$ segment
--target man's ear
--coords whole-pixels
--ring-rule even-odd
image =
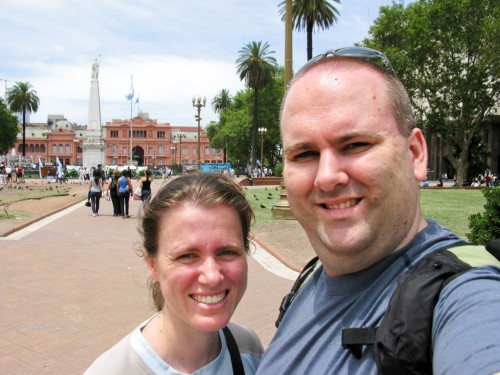
[[[408,144],[409,150],[411,154],[414,173],[417,181],[423,181],[427,177],[428,169],[428,155],[426,142],[422,132],[420,128],[414,128],[412,132],[408,139]]]
[[[147,251],[143,249],[143,256],[148,268],[150,275],[151,279],[158,281],[158,277],[156,267],[156,258],[150,257],[147,252]]]

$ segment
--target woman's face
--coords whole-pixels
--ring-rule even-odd
[[[146,258],[151,277],[159,283],[165,302],[163,312],[170,322],[178,328],[182,326],[188,329],[211,331],[223,328],[229,321],[245,291],[247,283],[247,262],[241,223],[236,210],[227,206],[204,207],[185,204],[167,212],[161,219],[158,241],[158,250],[155,258]]]

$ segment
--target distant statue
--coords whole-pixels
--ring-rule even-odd
[[[95,61],[92,66],[92,79],[98,79],[99,68],[99,64],[96,58]]]

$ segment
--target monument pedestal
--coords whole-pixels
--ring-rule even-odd
[[[273,219],[282,220],[296,220],[288,202],[286,190],[283,184],[283,178],[280,191],[280,199],[272,208],[272,215]]]
[[[83,153],[83,165],[89,167],[97,167],[98,164],[104,164],[106,147],[107,147],[105,143],[102,139],[98,138],[87,138],[81,146]]]

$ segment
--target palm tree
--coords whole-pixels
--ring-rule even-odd
[[[219,94],[215,96],[212,102],[212,107],[215,113],[221,114],[226,108],[230,108],[232,105],[232,99],[227,89],[222,89]],[[223,160],[225,164],[227,161],[226,136],[223,136]]]
[[[14,112],[22,113],[23,117],[23,129],[22,152],[22,156],[25,156],[25,144],[26,122],[26,113],[36,112],[38,109],[40,100],[37,95],[35,90],[30,90],[33,86],[28,82],[17,82],[9,91],[7,97],[7,101],[10,107],[10,110]]]
[[[258,96],[259,90],[272,80],[273,75],[277,67],[275,58],[269,55],[274,53],[274,51],[269,51],[270,47],[266,41],[263,45],[261,41],[257,42],[253,41],[245,45],[239,52],[239,57],[236,61],[237,65],[237,73],[239,74],[240,80],[244,79],[249,88],[254,90],[253,120],[252,125],[251,158],[251,165],[253,170],[256,164],[256,153],[257,131],[258,126],[257,122],[258,108]]]
[[[221,89],[221,91],[216,95],[212,101],[212,109],[213,109],[215,113],[221,113],[224,109],[229,108],[231,107],[232,103],[232,98],[231,98],[228,90],[226,89]]]
[[[307,60],[312,59],[312,37],[314,26],[317,26],[323,30],[328,29],[336,22],[337,22],[339,13],[336,7],[328,0],[292,0],[292,19],[294,27],[297,31],[305,30],[307,34]],[[279,13],[282,17],[282,21],[285,22],[286,1],[282,1],[279,5]],[[332,0],[336,2],[340,4],[340,0]]]

